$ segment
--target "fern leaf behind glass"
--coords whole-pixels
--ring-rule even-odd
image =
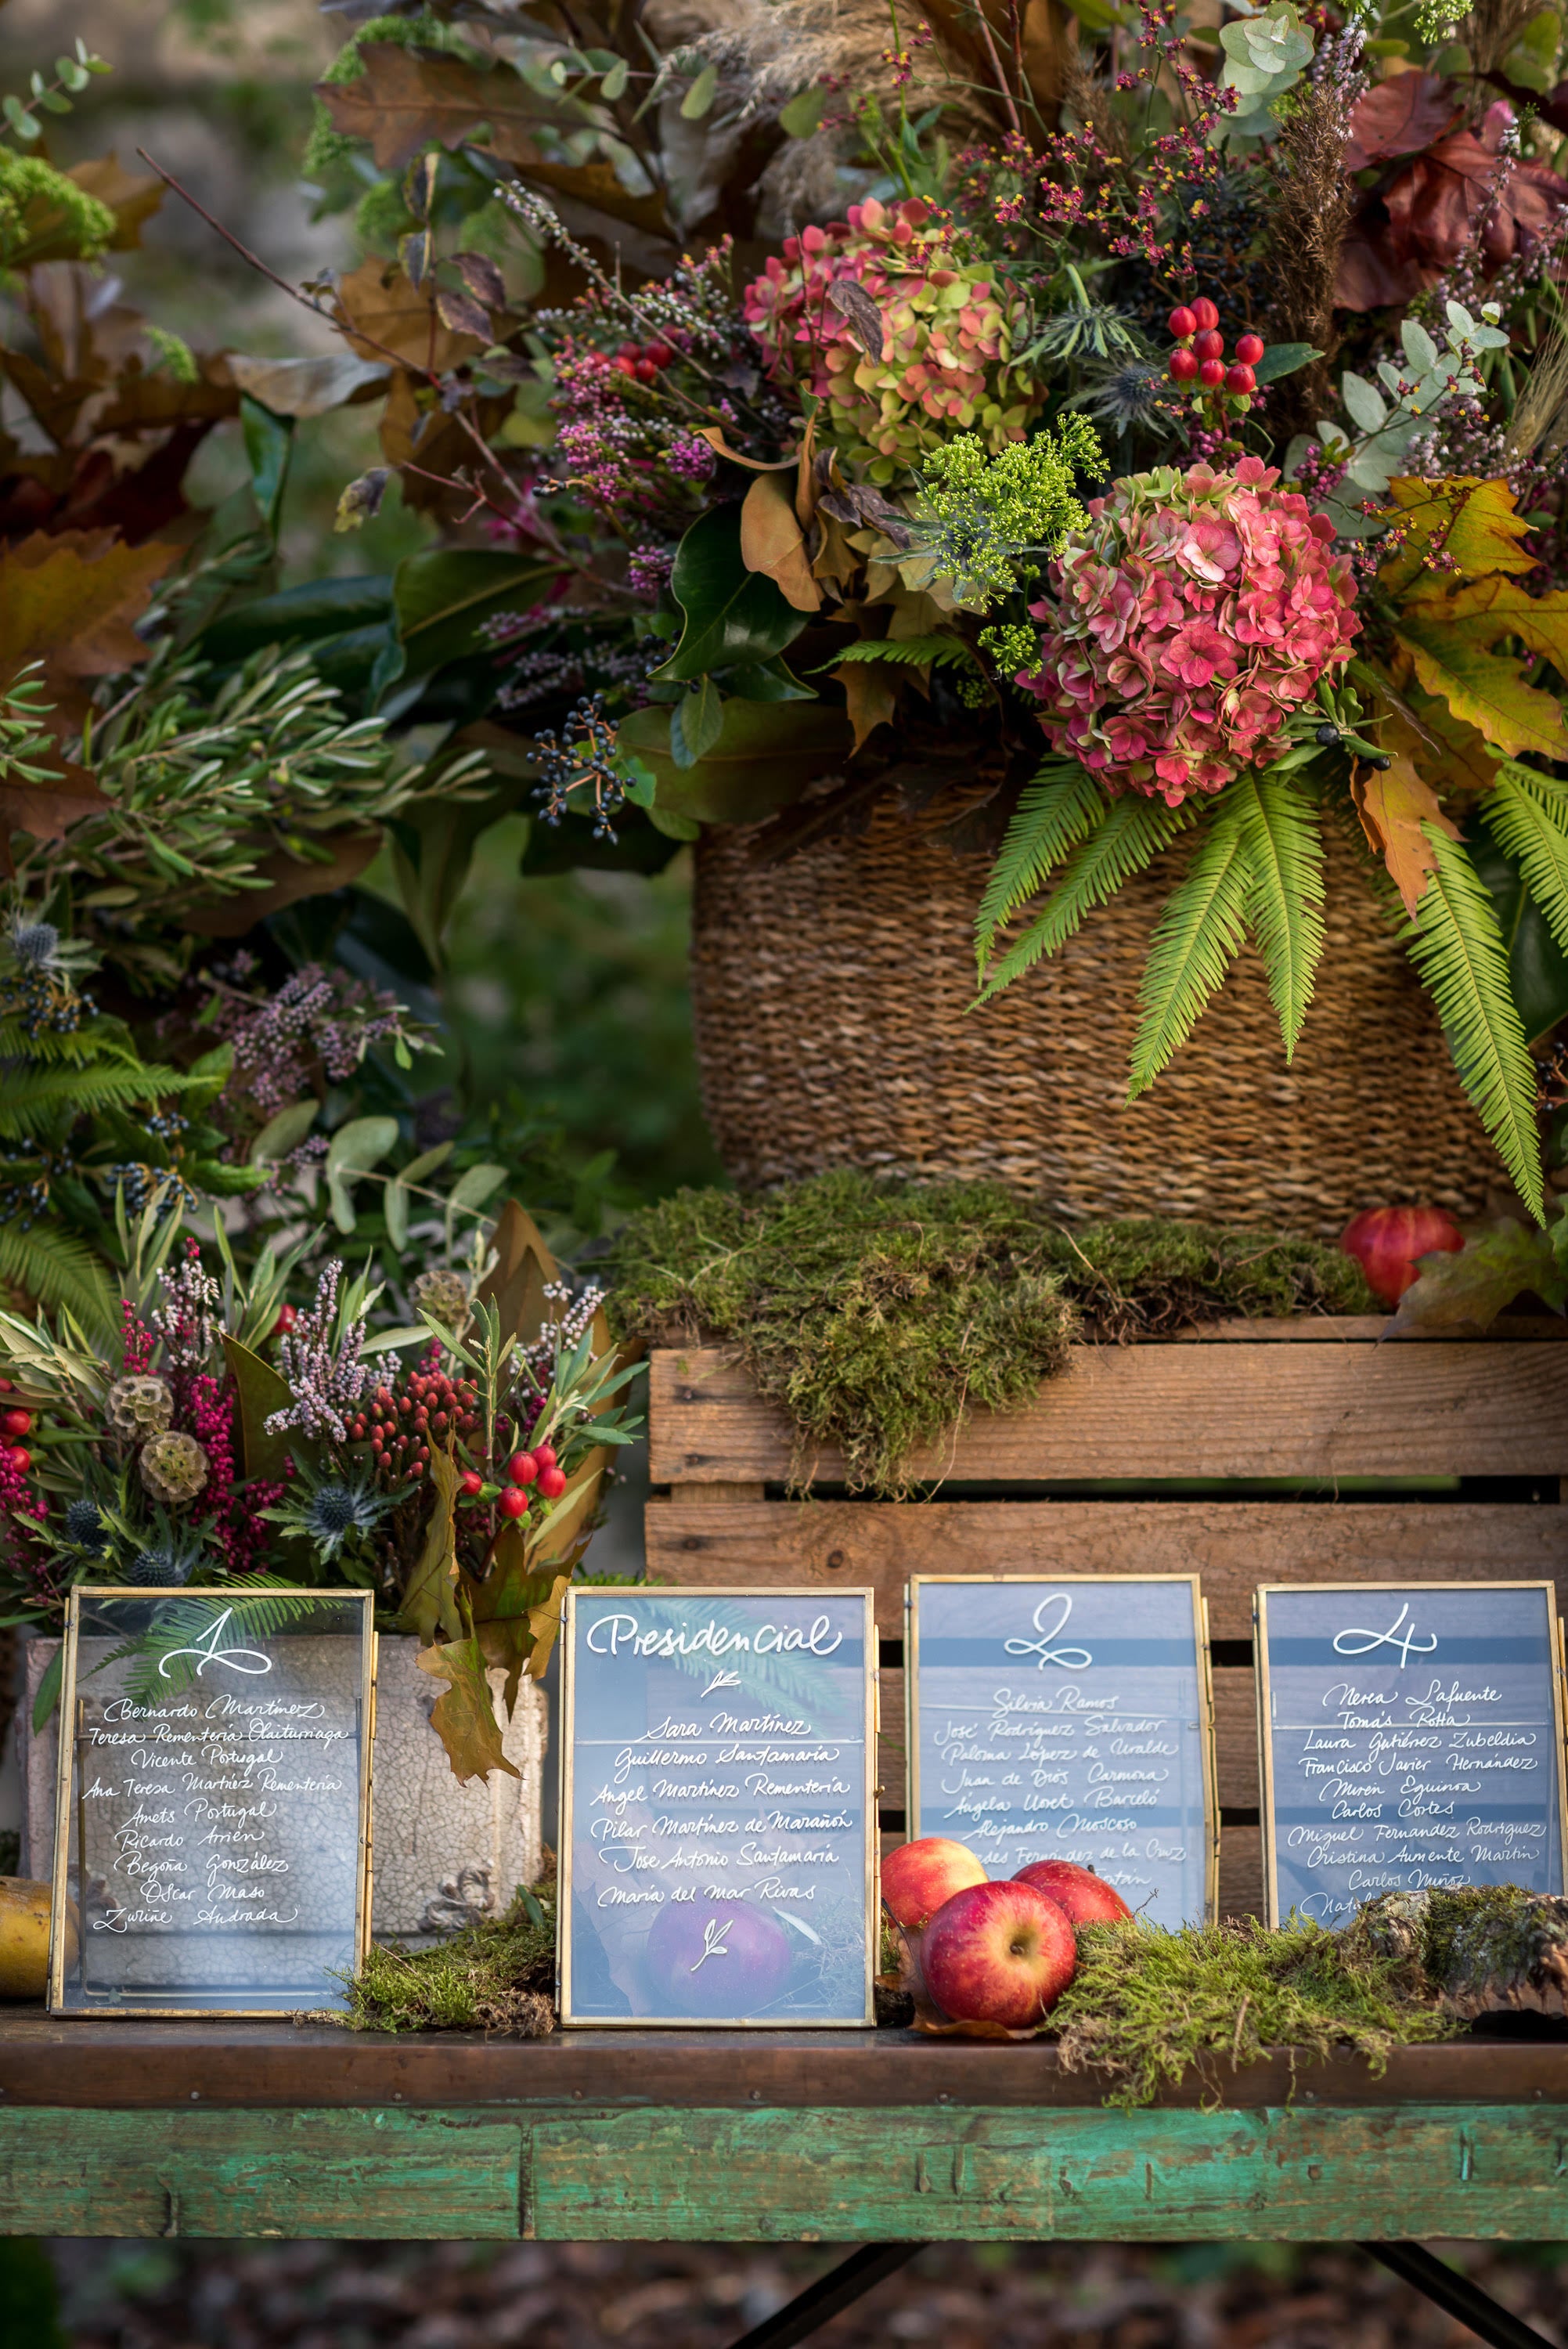
[[[1521,1195],[1539,1220],[1543,1220],[1542,1183],[1536,1118],[1537,1076],[1511,988],[1508,958],[1491,898],[1461,846],[1429,822],[1421,826],[1436,864],[1405,936],[1414,962],[1435,1001],[1461,1082]]]
[[[1228,795],[1213,811],[1206,837],[1155,926],[1140,992],[1142,1016],[1132,1052],[1129,1102],[1146,1091],[1190,1034],[1210,996],[1218,988],[1244,939],[1244,914],[1253,881],[1241,814]]]

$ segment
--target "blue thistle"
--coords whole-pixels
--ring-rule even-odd
[[[300,1528],[315,1541],[324,1560],[335,1559],[349,1535],[369,1533],[396,1496],[378,1494],[368,1482],[358,1478],[351,1483],[338,1479],[324,1482],[315,1487],[298,1508],[297,1521]]]
[[[108,1532],[97,1504],[87,1495],[79,1495],[67,1505],[65,1518],[66,1534],[70,1542],[96,1557],[102,1555],[108,1544]]]

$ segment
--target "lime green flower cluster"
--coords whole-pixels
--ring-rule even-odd
[[[0,146],[0,268],[15,268],[41,259],[93,260],[102,254],[116,233],[114,212],[46,160]]]
[[[1070,532],[1086,524],[1088,517],[1076,493],[1075,475],[1102,481],[1109,471],[1094,428],[1084,416],[1073,413],[1031,440],[1011,442],[991,457],[978,434],[964,433],[925,457],[915,518],[916,551],[930,563],[932,578],[951,579],[957,600],[982,612],[996,597],[1038,577],[1045,561],[1060,548]]]

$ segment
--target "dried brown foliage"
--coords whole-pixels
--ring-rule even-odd
[[[1341,244],[1357,198],[1344,167],[1346,124],[1342,97],[1330,84],[1305,82],[1300,87],[1276,150],[1277,203],[1270,223],[1267,341],[1308,343],[1324,356],[1281,382],[1270,396],[1270,428],[1282,445],[1292,434],[1309,428],[1332,400],[1329,367],[1339,339],[1333,318]]]

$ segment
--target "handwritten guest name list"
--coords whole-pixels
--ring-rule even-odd
[[[1563,1889],[1561,1698],[1553,1600],[1550,1584],[1265,1588],[1256,1594],[1265,1770],[1265,1873],[1275,1919],[1292,1909],[1333,1926],[1377,1894],[1418,1888],[1509,1884],[1552,1894]]]
[[[359,1885],[363,1654],[369,1621],[361,1599],[310,1596],[282,1631],[256,1630],[257,1612],[195,1594],[177,1603],[119,1600],[109,1593],[86,1604],[76,1648],[67,1843],[75,1889],[86,1883],[86,1912],[79,1962],[64,1980],[66,2008],[315,2005],[343,1999],[331,1972],[353,1963]]]
[[[868,2019],[874,1945],[871,1599],[861,1592],[645,1592],[623,1588],[570,1593],[564,1630],[567,1748],[563,1773],[562,2004],[566,2022],[861,2023]]]
[[[909,1588],[911,1835],[949,1837],[971,1847],[997,1878],[1046,1857],[1069,1858],[1103,1875],[1138,1913],[1164,1928],[1204,1920],[1212,1837],[1207,1786],[1206,1675],[1197,1587],[1192,1578],[1034,1580],[915,1578]]]

